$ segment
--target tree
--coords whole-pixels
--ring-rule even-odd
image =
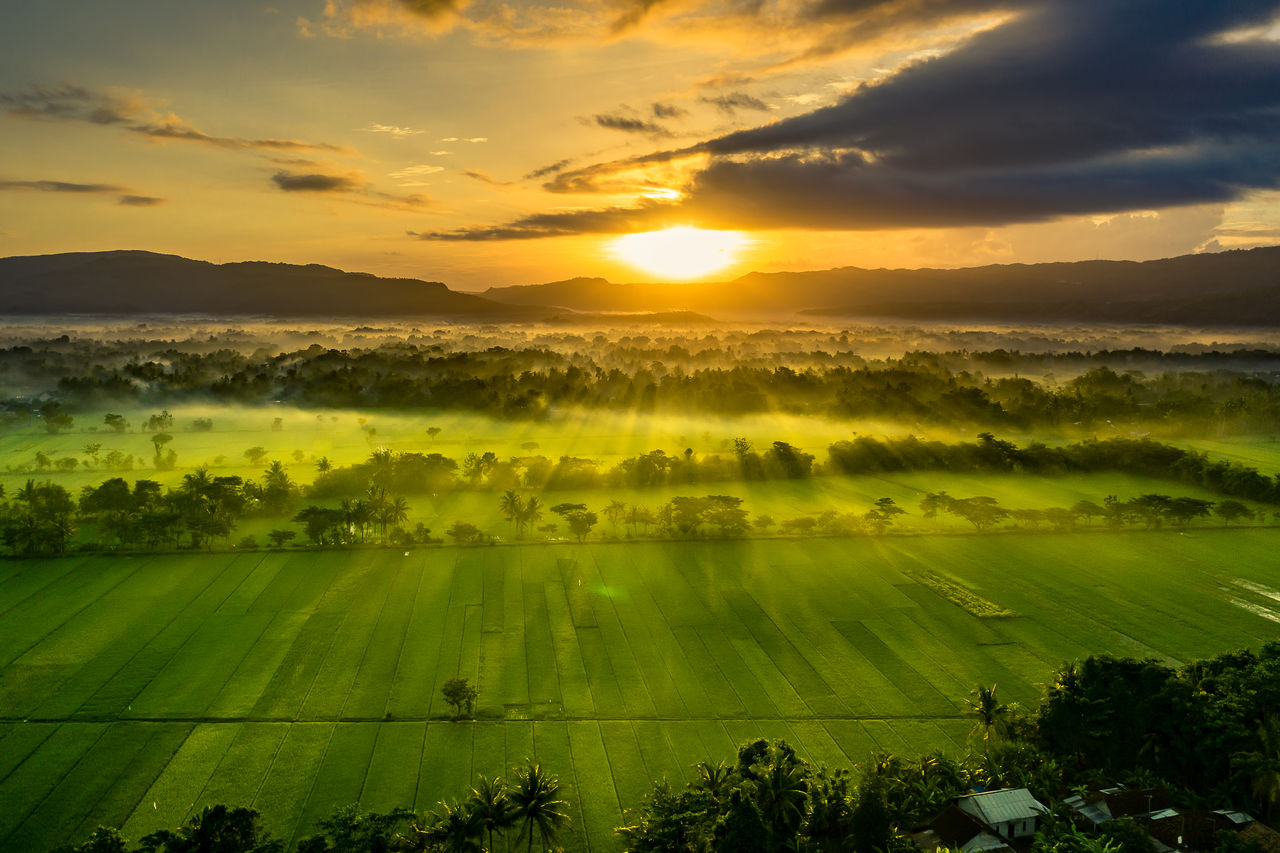
[[[250,465],[256,466],[262,463],[268,454],[267,449],[261,446],[255,446],[249,448],[244,451],[244,456]]]
[[[268,533],[268,537],[272,543],[273,548],[283,548],[296,537],[296,532],[291,530],[281,529],[273,529]]]
[[[329,472],[332,468],[332,463],[327,456],[322,456],[316,462],[316,469],[321,474]]]
[[[515,525],[517,537],[523,526],[521,518],[524,508],[523,498],[513,490],[509,490],[504,493],[499,502],[499,508],[504,518]]]
[[[165,451],[165,446],[173,440],[173,436],[165,432],[158,432],[151,437],[154,447],[153,464],[157,470],[170,470],[176,465],[176,453],[171,449]]]
[[[584,511],[575,511],[566,515],[566,521],[570,532],[577,536],[579,543],[583,542],[597,522],[597,516],[594,512]]]
[[[959,516],[972,523],[977,530],[984,530],[1010,515],[1008,511],[998,506],[996,499],[986,496],[976,496],[965,499],[952,499],[946,507],[947,511]]]
[[[483,849],[479,843],[484,827],[478,815],[465,804],[441,802],[429,822],[425,832],[419,830],[439,853],[483,853]]]
[[[454,720],[459,719],[463,716],[471,716],[478,695],[476,690],[466,678],[454,678],[445,682],[441,691],[445,700],[454,710]]]
[[[459,544],[467,544],[474,543],[483,539],[484,535],[476,526],[470,523],[461,521],[455,521],[450,527],[446,528],[445,533],[451,537]]]
[[[48,433],[57,434],[66,429],[70,429],[74,423],[73,417],[63,409],[62,405],[54,400],[41,405],[39,412]]]
[[[611,523],[612,528],[616,533],[617,521],[624,516],[627,510],[627,505],[623,502],[615,499],[610,501],[603,511],[604,515]]]
[[[560,788],[559,780],[550,776],[537,764],[530,763],[515,772],[515,783],[510,793],[515,819],[521,825],[517,838],[527,838],[527,851],[532,851],[534,834],[537,834],[544,850],[550,850],[569,823],[569,818],[563,810],[567,803],[558,799]]]
[[[140,840],[141,850],[150,853],[283,853],[283,843],[272,839],[258,826],[259,813],[255,810],[241,807],[234,808],[219,804],[204,809],[186,824],[175,831],[161,830]]]
[[[517,816],[506,783],[499,777],[489,777],[479,776],[468,800],[468,805],[479,821],[487,834],[488,842],[488,851],[494,851],[493,836],[495,831],[504,832],[516,824]]]
[[[981,732],[984,744],[1001,735],[1011,710],[1011,706],[1001,703],[996,696],[997,686],[993,684],[990,688],[980,685],[971,692],[966,709],[966,714],[975,720],[974,733]]]
[[[1252,519],[1255,513],[1247,506],[1239,501],[1231,500],[1224,500],[1218,502],[1214,508],[1214,513],[1223,519],[1224,526],[1229,526],[1233,522],[1241,518]]]
[[[875,501],[874,508],[866,513],[865,518],[874,527],[876,534],[884,534],[893,523],[896,517],[907,512],[896,505],[893,499],[888,497],[882,497]]]
[[[441,432],[441,428],[437,426],[432,426],[427,428],[426,432],[431,439],[435,441]]]
[[[523,507],[517,519],[527,528],[539,521],[543,518],[542,505],[541,501],[535,496],[530,496],[525,502]]]
[[[129,423],[122,415],[109,413],[104,416],[104,424],[115,433],[121,434],[126,432],[129,427]]]

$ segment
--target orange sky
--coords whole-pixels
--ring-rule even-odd
[[[741,245],[709,279],[765,270],[867,266],[948,266],[1104,257],[1137,259],[1280,242],[1280,153],[1273,116],[1280,105],[1280,44],[1276,2],[1180,4],[1182,15],[1154,16],[1155,0],[1086,5],[1062,0],[590,0],[545,4],[450,0],[308,0],[179,5],[165,0],[122,0],[108,4],[21,4],[7,12],[0,50],[0,256],[133,247],[211,260],[278,260],[440,280],[463,290],[597,274],[618,281],[657,279],[616,252],[618,235],[685,225],[742,232]]]

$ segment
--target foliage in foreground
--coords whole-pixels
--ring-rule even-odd
[[[970,753],[959,760],[936,752],[917,759],[878,754],[856,769],[811,767],[784,741],[757,740],[740,746],[733,763],[696,764],[694,778],[679,788],[657,781],[643,802],[628,809],[628,825],[617,829],[630,853],[896,853],[914,849],[905,832],[969,790],[1026,787],[1043,803],[1057,803],[1080,787],[1100,787],[1117,782],[1169,788],[1179,808],[1237,808],[1274,821],[1280,811],[1280,642],[1270,642],[1257,651],[1237,651],[1172,669],[1157,662],[1098,656],[1062,667],[1034,714],[1000,702],[996,686],[975,688],[966,706],[973,724]],[[480,777],[466,800],[444,803],[422,815],[401,809],[384,814],[362,813],[355,805],[338,810],[297,847],[300,853],[389,853],[408,850],[471,853],[495,850],[495,840],[515,831],[507,848],[554,850],[569,826],[558,780],[531,762],[513,772],[511,781]],[[101,828],[82,844],[61,848],[64,853],[278,853],[282,846],[260,832],[253,810],[218,806],[203,811],[179,830],[153,833],[131,849],[115,830]],[[1132,823],[1113,822],[1090,834],[1051,814],[1036,837],[1032,853],[1146,853],[1145,838]],[[1247,848],[1236,838],[1223,836],[1214,848],[1222,853],[1242,853]]]

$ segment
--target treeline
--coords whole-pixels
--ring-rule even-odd
[[[89,523],[96,535],[92,543],[82,543],[79,548],[212,548],[216,542],[228,543],[240,519],[252,516],[276,516],[289,509],[300,493],[280,462],[271,462],[260,481],[234,476],[214,476],[204,467],[185,475],[177,488],[164,488],[157,480],[139,479],[131,485],[121,477],[112,477],[99,484],[83,486],[78,499],[58,483],[29,481],[8,500],[0,488],[0,538],[11,553],[24,556],[64,554],[78,530],[77,524]],[[272,538],[278,546],[297,535],[287,530],[282,539]],[[252,540],[242,540],[241,545],[257,546]]]
[[[1003,703],[995,686],[974,689],[964,707],[972,723],[969,752],[961,758],[934,752],[914,760],[879,752],[854,769],[813,766],[782,740],[743,743],[730,761],[698,763],[687,783],[656,781],[641,803],[623,803],[627,824],[616,829],[628,853],[903,853],[919,850],[909,835],[958,797],[976,791],[1023,787],[1048,808],[1029,847],[1033,853],[1151,853],[1152,837],[1134,820],[1073,821],[1063,801],[1078,791],[1108,788],[1120,782],[1165,799],[1184,812],[1233,809],[1273,822],[1280,813],[1280,786],[1277,781],[1280,692],[1280,643],[1270,642],[1257,651],[1238,651],[1174,668],[1156,662],[1096,656],[1060,668],[1034,710]],[[495,850],[494,837],[515,830],[515,842],[550,852],[570,831],[558,781],[534,764],[515,772],[512,784],[481,777],[469,796],[420,815],[405,809],[370,815],[350,806],[338,810],[298,846],[299,853],[407,850],[478,853]],[[197,815],[184,828],[150,835],[136,851],[231,853],[275,853],[282,848],[259,831],[254,811],[216,806]],[[1199,838],[1186,820],[1184,848],[1239,853],[1259,849],[1231,831]],[[60,853],[125,853],[129,845],[115,830],[100,828],[86,843],[60,848]]]
[[[1254,468],[1150,439],[1089,440],[1053,447],[1034,441],[1024,448],[984,432],[973,442],[950,443],[909,437],[893,439],[859,438],[830,444],[825,462],[787,442],[775,441],[761,454],[745,437],[732,439],[730,453],[698,455],[689,449],[673,456],[660,449],[627,458],[604,470],[596,460],[565,455],[554,461],[544,455],[515,456],[502,459],[492,452],[468,453],[460,462],[438,453],[376,451],[363,463],[335,468],[322,461],[322,469],[306,492],[313,499],[355,495],[374,485],[407,494],[435,494],[461,488],[503,491],[520,488],[542,490],[670,487],[691,484],[740,481],[803,479],[820,475],[856,475],[914,471],[966,473],[1021,473],[1040,476],[1109,472],[1133,474],[1192,485],[1228,496],[1261,502],[1280,503],[1280,475],[1266,476]]]
[[[911,352],[901,357],[867,361],[848,350],[754,353],[749,341],[722,344],[713,339],[697,352],[675,345],[653,349],[606,342],[576,350],[547,345],[495,346],[454,351],[441,344],[394,342],[372,348],[332,349],[317,345],[284,353],[189,350],[174,346],[141,357],[99,353],[100,362],[67,353],[68,344],[0,349],[0,368],[12,363],[16,372],[34,372],[67,408],[120,404],[169,404],[194,400],[246,404],[284,402],[303,407],[472,410],[511,418],[541,418],[560,407],[738,413],[784,410],[826,415],[1003,428],[1056,427],[1106,428],[1111,423],[1266,431],[1280,425],[1280,391],[1275,380],[1280,354],[1256,351],[1208,356],[1123,352],[1028,355],[1001,350],[978,353]],[[1057,358],[1083,372],[1061,383],[1038,381],[1016,375],[1019,369],[1043,369]],[[18,425],[38,413],[39,405],[11,399],[0,421]],[[1166,368],[1151,376],[1129,367],[1137,360]],[[1184,369],[1204,362],[1205,370]]]

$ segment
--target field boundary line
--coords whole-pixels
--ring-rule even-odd
[[[343,719],[343,713],[350,702],[357,681],[367,659],[378,624],[382,621],[387,605],[395,589],[398,572],[395,572],[386,584],[386,588],[376,617],[372,622],[361,651],[360,658],[356,666],[342,703],[338,710],[337,719]],[[388,700],[391,688],[388,684]],[[386,702],[383,705],[385,715]],[[344,625],[346,621],[344,617]]]
[[[167,622],[148,639],[107,679],[102,682],[97,690],[87,698],[91,701],[100,689],[104,688],[122,672],[160,636],[183,617],[234,565],[235,559],[225,561],[222,570],[213,575],[205,585],[189,599],[185,605]],[[226,600],[240,584],[236,584],[204,617],[197,619],[188,619],[190,629],[183,640],[153,673],[147,683],[126,702],[126,707],[130,708],[132,704],[174,660],[190,642],[206,621]],[[118,717],[126,720],[132,717]]]
[[[140,565],[127,572],[118,580],[105,589],[97,596],[84,604],[69,614],[57,624],[53,626],[28,646],[6,660],[0,660],[0,669],[4,669],[14,664],[28,653],[46,640],[49,636],[62,628],[88,609],[95,606],[105,597],[129,580],[141,570],[142,566]]]
[[[13,836],[33,814],[51,797],[61,783],[71,775],[103,738],[110,729],[110,725],[104,725],[98,735],[76,758],[65,771],[54,780],[42,797],[14,823],[12,830],[5,835],[5,840]],[[39,747],[28,754],[18,766],[22,766],[38,751]],[[47,738],[41,742],[41,747],[49,739]],[[77,723],[64,723],[64,725],[74,725]]]

